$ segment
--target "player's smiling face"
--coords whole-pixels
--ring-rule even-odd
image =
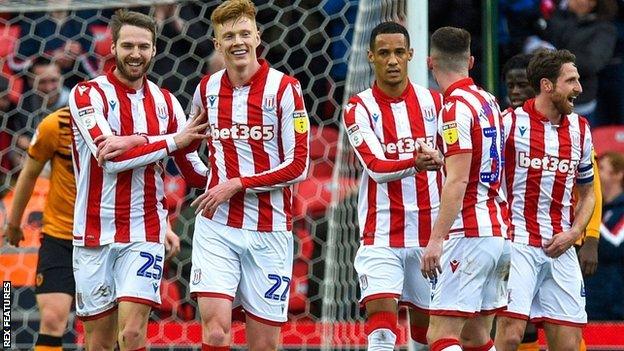
[[[132,82],[142,79],[146,73],[155,54],[155,48],[153,44],[153,39],[152,32],[147,29],[130,25],[124,25],[120,28],[118,41],[112,44],[111,51],[115,56],[117,68],[122,77]]]
[[[551,97],[552,101],[559,113],[566,115],[572,113],[574,106],[574,101],[583,90],[579,81],[580,76],[576,67],[573,63],[564,63],[561,68]]]
[[[229,20],[222,24],[215,25],[215,46],[219,52],[223,55],[226,66],[234,68],[243,68],[251,64],[257,60],[256,49],[260,44],[260,37],[255,20],[243,16],[236,19]]]
[[[400,33],[385,33],[376,35],[373,50],[368,52],[369,61],[374,65],[375,74],[377,81],[390,86],[401,84],[407,77],[407,65],[413,54],[413,50],[408,47],[406,37]]]

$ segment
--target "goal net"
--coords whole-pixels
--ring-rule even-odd
[[[256,0],[262,43],[260,53],[274,68],[295,76],[300,81],[311,120],[311,165],[309,178],[294,188],[294,231],[296,243],[288,322],[281,331],[284,350],[361,349],[365,343],[357,297],[357,283],[352,263],[359,242],[356,217],[356,197],[359,166],[342,136],[341,107],[349,96],[370,86],[372,75],[366,56],[370,31],[381,20],[404,20],[405,1],[339,0]],[[153,16],[158,22],[157,52],[150,74],[150,78],[176,95],[186,109],[196,86],[203,75],[220,68],[223,62],[214,53],[209,16],[220,1],[127,0],[123,1],[17,0],[0,3],[0,226],[10,210],[14,184],[24,162],[29,141],[42,118],[66,103],[68,90],[77,82],[97,76],[115,63],[110,54],[111,34],[107,27],[111,15],[119,8],[130,8]],[[162,287],[162,307],[151,314],[148,330],[149,348],[165,350],[196,349],[202,342],[196,303],[188,295],[194,212],[189,204],[199,193],[188,188],[173,166],[168,164],[165,183],[174,231],[181,237],[182,252],[166,264]],[[12,349],[31,349],[36,337],[40,319],[34,296],[35,276],[42,210],[48,186],[44,171],[23,217],[25,240],[16,248],[5,243],[0,249],[0,273],[5,281],[12,281]],[[79,348],[84,340],[83,328],[72,312],[63,341],[66,349]],[[233,326],[233,348],[243,348],[245,344],[243,324]],[[55,69],[44,74],[32,68],[42,62],[41,58],[48,58]]]

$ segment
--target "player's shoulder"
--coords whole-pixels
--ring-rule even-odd
[[[70,111],[68,107],[64,107],[49,114],[43,118],[37,127],[39,134],[44,135],[49,135],[58,133],[62,128],[67,128],[70,123]]]

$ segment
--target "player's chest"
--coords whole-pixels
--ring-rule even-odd
[[[109,100],[107,108],[108,110],[108,122],[112,132],[117,135],[147,134],[150,135],[161,135],[166,134],[170,123],[170,115],[168,106],[164,100],[152,99],[147,100],[140,96],[134,96],[129,94],[127,99],[121,100]]]
[[[369,108],[370,120],[374,133],[381,143],[386,154],[407,153],[411,154],[417,150],[417,140],[421,140],[435,148],[435,137],[437,130],[437,118],[435,108],[429,109],[410,109],[405,104],[399,103],[384,106]]]

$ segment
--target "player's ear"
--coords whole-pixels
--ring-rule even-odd
[[[429,70],[433,70],[433,61],[431,56],[428,56],[426,59],[427,67]]]
[[[475,60],[474,61],[474,56],[470,56],[469,58],[469,62],[468,69],[471,70],[473,68]]]
[[[369,49],[367,53],[368,61],[371,63],[375,62],[374,61],[374,55],[372,51],[370,50]]]
[[[413,58],[413,54],[414,52],[413,48],[410,48],[408,51],[408,61],[409,61]]]
[[[541,80],[540,78],[540,84],[541,90],[546,91],[544,92],[551,93],[553,90],[553,84],[550,80],[546,78],[542,78]]]

